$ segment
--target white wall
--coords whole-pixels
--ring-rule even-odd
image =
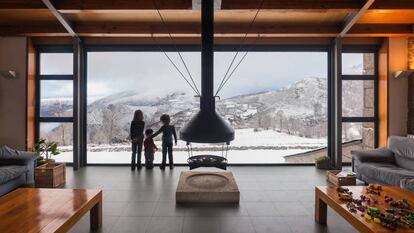
[[[26,138],[26,94],[27,72],[27,39],[24,37],[0,37],[0,70],[13,70],[17,72],[17,79],[7,79],[3,77],[0,77],[0,145],[7,145],[16,149],[25,150]]]

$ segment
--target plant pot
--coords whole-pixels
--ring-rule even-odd
[[[315,161],[315,164],[316,168],[324,170],[330,170],[332,168],[330,162],[330,160],[324,160],[322,161]]]
[[[61,186],[65,184],[65,164],[60,163],[56,163],[52,162],[54,163],[47,163],[37,167],[35,170],[35,185],[36,187],[45,188],[53,188]]]

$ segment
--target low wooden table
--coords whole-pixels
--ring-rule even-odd
[[[28,232],[40,232],[44,233],[55,232],[66,232],[74,225],[90,210],[90,221],[91,229],[97,229],[101,227],[102,223],[102,190],[68,189],[47,189],[25,188],[20,188],[4,196],[0,197],[0,232],[4,233],[13,232],[25,233]]]
[[[346,206],[346,202],[339,200],[338,196],[337,187],[330,186],[324,187],[315,187],[315,219],[319,224],[326,225],[327,221],[327,205],[328,205],[352,225],[360,232],[378,233],[387,232],[391,232],[390,230],[372,221],[368,221],[362,216],[360,210],[356,213],[351,213]],[[414,195],[398,187],[390,186],[383,186],[383,190],[378,198],[378,204],[372,204],[371,207],[377,207],[382,213],[389,206],[384,201],[384,195],[392,196],[394,200],[405,199],[414,207]],[[353,194],[353,198],[358,198],[362,195],[369,196],[366,191],[367,186],[342,186],[349,189]],[[414,230],[407,227],[399,227],[395,232],[403,233],[410,232],[414,232]]]

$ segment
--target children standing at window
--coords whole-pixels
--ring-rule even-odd
[[[151,169],[153,168],[154,154],[158,149],[154,142],[152,137],[151,137],[153,134],[153,130],[151,129],[147,129],[145,132],[146,139],[144,141],[144,151],[145,161],[145,165],[147,169]]]
[[[155,133],[150,137],[153,138],[157,136],[158,134],[162,133],[162,164],[160,165],[160,169],[164,170],[166,165],[166,158],[168,152],[168,157],[170,169],[173,169],[174,165],[173,160],[173,138],[176,146],[177,144],[177,137],[175,127],[172,125],[170,125],[170,120],[171,122],[170,116],[166,114],[163,114],[160,118],[161,123],[162,122],[163,126]]]
[[[130,136],[132,149],[131,162],[131,170],[135,170],[135,166],[136,167],[140,170],[142,166],[141,163],[141,156],[143,143],[145,122],[143,120],[143,112],[140,110],[136,110],[130,127]]]

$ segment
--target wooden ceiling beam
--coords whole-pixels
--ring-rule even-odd
[[[346,21],[342,30],[339,34],[338,37],[345,37],[345,36],[347,33],[357,22],[363,15],[371,6],[375,1],[376,0],[367,0],[362,8],[355,14],[350,16],[350,18],[346,20]]]
[[[77,1],[69,0],[59,0],[53,2],[54,6],[63,13],[68,13],[88,11],[98,11],[131,10],[150,10],[155,9],[154,2],[152,1],[156,1],[157,7],[160,9],[167,10],[192,9],[192,0],[173,0],[175,1],[167,0],[136,0],[132,1],[122,0],[75,0]],[[45,7],[40,0],[0,0],[0,9],[20,10],[29,9],[35,10],[40,9],[45,9]]]
[[[45,5],[55,17],[59,22],[65,29],[69,34],[71,37],[76,38],[79,40],[79,38],[75,31],[74,31],[72,23],[68,20],[59,12],[58,11],[50,1],[51,0],[42,0],[42,1]]]
[[[155,9],[153,0],[136,0],[132,1],[122,0],[58,0],[53,2],[54,5],[61,13],[87,12],[106,12],[130,10],[146,10]],[[273,0],[269,0],[264,2],[262,9],[274,10],[311,11],[329,11],[352,12],[358,11],[364,4],[359,0]],[[46,9],[40,0],[0,0],[0,9],[19,10],[31,10]],[[371,9],[414,9],[414,1],[408,0],[378,0],[372,5]],[[221,9],[257,9],[260,4],[261,0],[222,0],[222,5]],[[163,10],[179,10],[192,9],[192,0],[156,0],[159,8]]]
[[[80,25],[73,27],[76,34],[81,37],[96,37],[100,36],[109,37],[150,37],[152,34],[157,37],[167,37],[169,31],[175,37],[200,37],[200,31],[199,24],[168,24],[168,31],[161,25],[149,25],[145,24],[125,25]],[[336,37],[341,31],[341,27],[309,24],[307,25],[278,25],[260,24],[253,28],[247,37],[256,37],[259,35],[262,37]],[[347,37],[366,36],[414,36],[412,25],[406,24],[357,24],[348,31]],[[54,25],[16,25],[0,26],[0,35],[5,36],[18,36],[63,36],[68,34],[60,25],[52,24]],[[215,24],[215,37],[242,37],[245,32],[245,26],[237,24]]]
[[[294,10],[328,10],[326,11],[344,10],[353,11],[361,9],[364,5],[362,1],[358,0],[287,0],[272,0],[264,1],[262,9],[271,9]],[[371,9],[414,9],[414,1],[408,0],[378,0],[372,5]],[[222,9],[257,9],[260,4],[261,0],[222,0]]]

